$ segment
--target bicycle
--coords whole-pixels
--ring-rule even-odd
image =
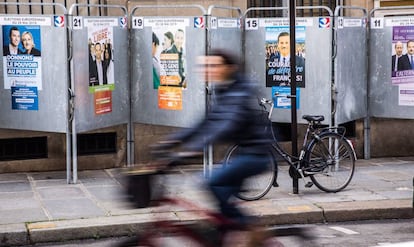
[[[170,172],[170,168],[182,164],[174,158],[167,165],[163,164],[161,165],[157,164],[127,172],[127,193],[136,208],[142,208],[151,206],[172,205],[179,206],[202,217],[197,220],[191,220],[186,222],[168,219],[162,214],[159,219],[148,223],[145,228],[140,230],[136,235],[124,240],[117,245],[118,247],[137,246],[149,246],[153,247],[160,246],[164,247],[169,246],[181,246],[217,247],[228,246],[265,247],[281,247],[285,246],[276,238],[284,236],[294,236],[300,238],[303,242],[310,243],[315,237],[309,232],[309,228],[298,227],[278,228],[269,229],[259,228],[258,235],[249,235],[253,238],[246,238],[245,232],[250,230],[233,222],[221,214],[211,210],[203,208],[188,200],[181,198],[173,198],[165,196],[162,191],[163,186],[156,186],[154,181],[157,177],[164,176]],[[179,153],[174,153],[176,158]],[[236,239],[232,234],[236,233]],[[180,243],[174,243],[174,239]],[[248,245],[244,245],[247,240]],[[166,160],[165,155],[162,159]]]
[[[305,182],[305,187],[309,188],[314,185],[321,190],[327,192],[338,192],[346,188],[352,179],[355,168],[356,154],[351,142],[345,136],[345,127],[323,127],[320,123],[324,120],[324,116],[316,115],[304,115],[302,118],[308,122],[306,131],[301,149],[298,157],[292,155],[285,151],[279,144],[275,136],[271,121],[274,105],[273,101],[263,97],[259,103],[263,110],[263,112],[267,112],[266,119],[269,123],[266,128],[270,128],[270,134],[273,140],[269,148],[268,157],[268,168],[266,172],[247,179],[243,185],[241,190],[236,196],[242,200],[251,201],[260,199],[267,194],[272,187],[277,187],[277,169],[276,154],[280,155],[289,165],[289,173],[292,178],[302,178]],[[243,147],[239,145],[233,145],[227,152],[224,159],[224,166],[231,165],[232,157],[239,153],[243,153]],[[312,180],[306,182],[307,176]]]

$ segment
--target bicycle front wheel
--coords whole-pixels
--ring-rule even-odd
[[[310,142],[307,150],[305,167],[303,169],[305,174],[309,175],[313,183],[321,190],[327,192],[337,192],[342,190],[348,186],[353,176],[355,168],[355,157],[353,148],[346,138],[334,132],[327,132],[320,134],[318,139],[314,139]]]
[[[248,201],[258,200],[267,194],[270,189],[275,181],[277,176],[277,170],[275,161],[273,153],[269,150],[267,157],[267,169],[263,172],[259,174],[246,179],[245,180],[239,192],[236,196],[240,199]],[[244,152],[243,150],[244,148],[238,145],[233,145],[229,150],[226,155],[224,159],[224,166],[231,166],[232,160],[240,154]]]

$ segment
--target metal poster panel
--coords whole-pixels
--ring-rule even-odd
[[[290,59],[290,55],[289,24],[289,19],[277,17],[273,18],[245,18],[245,50],[246,72],[255,81],[259,84],[261,96],[275,101],[275,113],[272,120],[277,122],[291,123],[291,99],[287,97],[290,92]],[[325,123],[329,124],[331,113],[331,73],[332,64],[331,60],[332,34],[332,19],[328,17],[313,17],[311,18],[297,18],[296,33],[296,50],[295,57],[297,65],[295,69],[297,73],[297,114],[299,123],[305,123],[301,116],[306,114],[325,115]]]
[[[340,124],[363,118],[367,116],[367,54],[367,18],[337,17],[338,28],[335,31],[335,49],[336,53],[334,62],[335,70],[334,104],[335,120],[335,124]]]
[[[137,122],[182,127],[188,127],[205,114],[205,84],[199,78],[195,64],[197,56],[205,53],[205,17],[143,17],[133,16],[132,21],[131,41],[132,67],[132,109],[133,121]]]
[[[370,73],[369,79],[370,95],[370,116],[389,118],[414,119],[414,64],[412,57],[414,54],[414,18],[409,16],[400,16],[398,17],[377,17],[371,18],[370,35],[370,61],[369,65]],[[376,52],[379,50],[383,52]]]
[[[128,87],[129,80],[128,59],[128,34],[126,17],[88,17],[76,16],[72,17],[73,39],[73,65],[75,85],[75,119],[78,132],[86,131],[128,123],[129,96]]]
[[[67,122],[67,98],[68,82],[67,61],[67,40],[64,16],[22,16],[0,16],[2,47],[2,64],[1,69],[2,83],[0,91],[0,96],[3,102],[0,107],[1,113],[0,127],[5,128],[57,132],[66,132]]]

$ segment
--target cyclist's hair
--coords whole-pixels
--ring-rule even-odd
[[[223,58],[225,64],[230,65],[234,65],[239,66],[240,64],[240,60],[237,56],[237,55],[233,53],[226,50],[220,49],[212,49],[208,54],[208,56],[219,56]]]

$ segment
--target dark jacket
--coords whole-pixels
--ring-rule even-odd
[[[184,130],[170,137],[169,139],[184,141],[184,147],[188,150],[201,151],[205,144],[223,142],[245,145],[249,149],[248,153],[262,153],[266,150],[262,146],[268,144],[269,140],[269,136],[264,130],[268,122],[259,105],[255,84],[242,78],[237,76],[235,81],[227,86],[216,88],[211,109],[207,114],[206,118],[193,128]]]
[[[412,70],[410,61],[409,56],[408,54],[404,54],[406,55],[402,55],[399,59],[398,64],[398,70]]]
[[[31,53],[26,52],[28,51],[24,52],[24,54],[30,54],[34,56],[41,56],[41,51],[35,48],[32,48]]]
[[[3,56],[11,55],[10,54],[10,50],[9,45],[5,45],[7,46],[3,46]],[[17,54],[23,54],[23,52],[18,48]]]

